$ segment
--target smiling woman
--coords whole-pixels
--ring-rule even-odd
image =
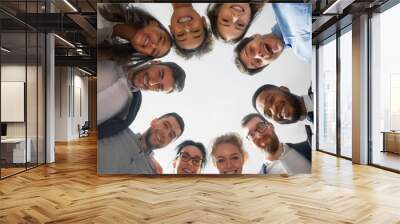
[[[102,140],[114,154],[106,153],[111,157],[118,157],[121,161],[116,165],[126,164],[126,169],[142,165],[144,170],[136,169],[136,173],[191,174],[257,174],[267,159],[266,150],[261,149],[249,139],[245,138],[245,129],[241,125],[242,118],[249,114],[257,112],[253,106],[252,99],[256,90],[263,85],[287,86],[291,92],[301,95],[306,94],[311,82],[311,66],[296,57],[291,50],[283,51],[277,60],[256,76],[243,75],[237,68],[234,59],[234,46],[223,41],[214,41],[212,50],[200,58],[194,57],[189,60],[178,51],[171,51],[161,58],[161,62],[155,61],[139,66],[128,64],[126,69],[121,71],[129,88],[136,87],[136,92],[130,92],[124,108],[107,121],[107,125],[115,130],[116,121],[124,121],[127,130],[122,131],[126,137],[119,133]],[[181,47],[189,47],[182,42],[189,42],[206,37],[205,24],[212,24],[205,15],[213,4],[158,4],[131,4],[145,10],[164,26],[169,25],[175,44],[182,43]],[[227,4],[221,13],[230,13],[230,21],[235,23],[235,27],[241,27],[244,18],[250,20],[243,33],[243,38],[258,34],[268,33],[276,23],[271,4],[254,5],[243,4]],[[301,142],[307,139],[304,123],[300,122],[282,125],[271,119],[274,131],[280,142]],[[104,102],[98,101],[99,108],[110,110],[115,108],[114,104],[121,100],[123,94],[106,97]],[[102,61],[99,61],[99,71],[98,85],[109,79],[115,69],[107,69]],[[124,149],[131,149],[138,154],[121,157],[117,155],[121,150],[111,146],[110,141],[114,144],[128,144]],[[177,120],[170,118],[170,124],[154,119],[175,111]],[[133,98],[138,92],[142,95],[140,103],[136,108],[136,114],[130,108],[136,102]],[[223,137],[219,144],[212,144],[220,136],[229,136],[234,140],[227,140]],[[104,155],[105,147],[100,142],[98,146],[99,154]],[[109,165],[103,155],[98,163],[99,168],[104,164]],[[274,161],[274,170],[284,170],[278,161]],[[251,11],[250,17],[241,18],[241,13],[247,13]],[[271,139],[260,139],[260,142],[268,143]],[[134,144],[124,138],[135,139]],[[208,157],[212,162],[206,163]],[[174,93],[162,94],[171,92],[172,87]],[[141,159],[147,162],[143,165]],[[126,119],[133,116],[135,119]],[[190,145],[187,140],[193,141]],[[198,43],[190,46],[196,47]],[[176,131],[174,137],[172,130]],[[254,19],[256,14],[259,19]]]

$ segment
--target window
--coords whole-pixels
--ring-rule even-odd
[[[400,5],[398,4],[393,7],[379,14],[374,14],[371,20],[371,71],[370,86],[371,90],[370,105],[370,137],[372,142],[370,154],[372,164],[389,168],[391,169],[400,170],[400,132],[400,102],[399,98],[400,94],[400,64],[398,60],[398,52],[400,52],[400,47],[397,43],[400,38],[400,34],[395,27],[398,27],[398,21],[400,21]]]
[[[318,109],[317,107],[319,117],[318,122],[318,142],[317,149],[328,152],[332,153],[336,153],[336,91],[336,38],[324,44],[319,46],[318,51],[318,98]]]
[[[352,38],[351,25],[347,30],[343,31],[343,33],[340,37],[340,155],[345,157],[352,158]]]

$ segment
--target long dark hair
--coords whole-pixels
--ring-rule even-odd
[[[233,39],[229,41],[224,40],[220,34],[219,33],[217,25],[217,20],[219,11],[221,7],[224,3],[210,3],[207,8],[207,15],[210,21],[210,24],[212,32],[216,38],[217,39],[222,39],[226,42],[233,43],[235,43],[242,39],[251,25],[254,19],[259,13],[265,4],[261,2],[250,2],[249,4],[251,13],[250,20],[242,35],[235,39]]]
[[[134,26],[138,28],[142,28],[147,26],[152,20],[157,22],[159,26],[168,36],[169,40],[171,44],[173,43],[172,38],[169,33],[167,29],[153,16],[149,13],[144,10],[134,6],[133,4],[116,4],[109,3],[105,4],[99,4],[98,9],[103,18],[111,22],[116,22]],[[126,43],[117,39],[111,43],[102,43],[98,45],[98,48],[100,55],[108,55],[108,58],[122,63],[129,62],[134,62],[138,65],[143,64],[153,59],[153,56],[145,55],[141,53],[134,49],[130,43]]]

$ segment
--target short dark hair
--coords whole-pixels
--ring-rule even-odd
[[[181,116],[174,112],[169,113],[165,114],[160,117],[159,118],[159,119],[171,116],[175,118],[175,119],[179,125],[181,129],[181,136],[183,133],[185,128],[185,124],[183,118]],[[179,134],[178,138],[180,136]]]
[[[207,8],[207,17],[209,18],[210,22],[211,30],[214,35],[216,39],[223,39],[225,42],[230,43],[235,43],[241,40],[245,35],[252,23],[254,19],[261,10],[264,4],[265,3],[249,3],[250,9],[251,9],[251,13],[249,22],[244,31],[243,34],[235,39],[228,41],[223,38],[218,31],[217,22],[218,14],[221,7],[224,3],[210,3]]]
[[[211,32],[208,26],[209,25],[205,25],[203,29],[204,33],[204,39],[200,45],[197,48],[193,49],[185,49],[181,47],[177,44],[175,40],[174,41],[175,48],[176,54],[186,59],[186,60],[191,58],[194,56],[200,57],[207,53],[211,51],[213,47],[213,42]]]
[[[234,49],[234,55],[235,59],[234,60],[237,67],[241,72],[249,75],[253,75],[260,72],[266,67],[269,65],[259,68],[253,69],[248,68],[243,62],[240,57],[240,53],[243,48],[251,41],[255,38],[252,36],[250,37],[245,38],[238,43],[238,44]]]
[[[184,147],[189,146],[194,146],[199,149],[201,153],[203,158],[202,159],[201,167],[204,168],[207,162],[207,154],[205,146],[200,142],[195,142],[191,140],[185,140],[176,147],[177,154],[175,159],[178,158],[179,154],[180,154]]]
[[[250,114],[249,114],[242,118],[241,123],[242,128],[245,127],[246,124],[252,119],[256,117],[260,118],[262,121],[267,122],[268,122],[264,117],[257,113],[252,113]]]
[[[181,67],[177,64],[173,62],[161,62],[160,65],[164,65],[168,67],[172,70],[172,74],[175,83],[173,91],[181,92],[183,89],[185,85],[186,74],[182,67]]]
[[[256,100],[259,94],[265,90],[271,89],[278,88],[277,86],[269,84],[266,84],[262,86],[257,89],[253,95],[252,100],[252,104],[254,109],[257,111],[256,102]]]

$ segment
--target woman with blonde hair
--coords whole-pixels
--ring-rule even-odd
[[[220,174],[241,174],[244,164],[247,159],[248,154],[244,149],[242,140],[240,136],[236,133],[227,133],[216,138],[212,145],[212,150],[211,154],[213,162],[216,167],[219,171]]]

